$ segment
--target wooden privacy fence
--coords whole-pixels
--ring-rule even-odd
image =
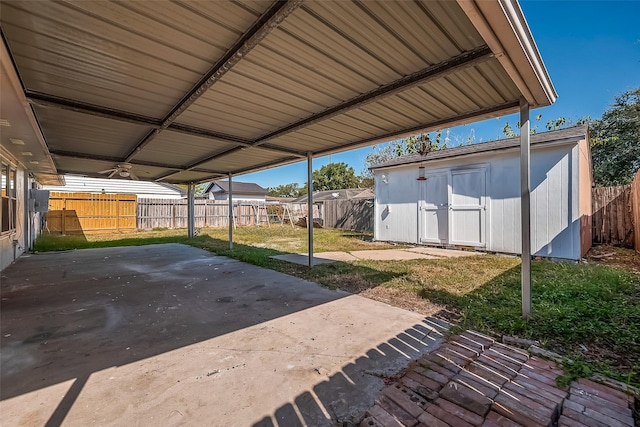
[[[633,216],[632,217],[632,221],[634,229],[633,233],[634,235],[634,247],[636,251],[640,252],[640,169],[636,174],[635,178],[631,186],[631,208]]]
[[[633,246],[634,235],[634,227],[632,219],[634,214],[631,201],[632,189],[631,185],[614,187],[601,187],[592,189],[592,212],[593,242],[597,243],[628,246]],[[640,185],[635,185],[635,191],[637,192]],[[636,220],[636,230],[640,225]]]
[[[323,217],[324,227],[368,232],[373,232],[374,226],[374,205],[371,200],[363,199],[356,199],[354,200],[329,200],[324,202]]]
[[[139,199],[138,203],[137,218],[137,228],[142,229],[165,228],[186,228],[188,219],[188,208],[186,199]],[[282,222],[285,214],[281,206],[261,203],[241,203],[234,205],[234,223],[238,226],[264,225],[270,223]],[[195,199],[194,204],[195,228],[228,226],[229,209],[228,202],[224,202],[205,199]],[[294,222],[301,216],[306,216],[307,211],[305,204],[304,215],[296,205],[296,213],[292,211]],[[319,213],[316,208],[315,214]]]
[[[50,232],[69,233],[93,233],[126,232],[138,229],[171,228],[187,228],[188,208],[186,199],[137,199],[136,195],[109,194],[68,193],[51,192],[46,224]],[[332,200],[314,205],[314,217],[323,227],[372,232],[374,219],[372,202],[364,199],[359,200]],[[295,203],[283,205],[278,205],[259,203],[241,202],[234,205],[234,221],[236,226],[247,226],[289,222],[289,215],[295,224],[301,218],[306,218],[308,212],[306,203]],[[228,226],[228,203],[206,199],[195,199],[194,204],[195,228]]]
[[[76,193],[51,192],[49,198],[49,210],[46,215],[46,225],[49,231],[65,234],[76,233],[92,233],[127,232],[136,230],[136,195]]]

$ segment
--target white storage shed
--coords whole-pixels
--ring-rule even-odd
[[[494,252],[521,254],[520,193],[520,138],[515,138],[465,146],[402,157],[373,167],[375,178],[375,223],[374,236],[376,240],[433,245],[471,247]],[[538,256],[577,260],[587,252],[591,245],[591,195],[592,179],[588,129],[585,125],[538,134],[531,136],[531,237],[532,253]]]

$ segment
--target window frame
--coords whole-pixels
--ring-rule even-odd
[[[0,236],[14,234],[17,230],[17,185],[18,171],[16,166],[4,158],[0,156],[1,178],[0,185],[2,186],[0,194]]]

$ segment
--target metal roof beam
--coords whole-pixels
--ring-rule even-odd
[[[122,121],[145,126],[158,127],[160,124],[159,120],[151,117],[145,116],[110,108],[77,101],[44,93],[25,90],[25,95],[27,99],[31,104],[48,108],[53,108],[71,111],[109,119]]]
[[[90,154],[78,152],[50,149],[51,154],[56,156],[86,160],[104,161],[114,163],[123,163],[119,157]],[[154,167],[166,169],[171,169],[179,172],[188,170],[197,172],[210,173],[216,173],[217,171],[208,169],[192,168],[161,163],[136,160],[130,162],[132,165]]]
[[[469,119],[484,115],[491,116],[500,114],[504,114],[515,109],[519,106],[519,101],[513,101],[473,111],[465,114],[455,116],[455,118],[448,118],[434,121],[410,128],[400,130],[374,137],[368,138],[345,144],[329,149],[322,150],[312,153],[316,156],[319,156],[331,154],[337,151],[345,151],[345,149],[353,149],[383,141],[389,141],[404,136],[412,135],[421,132],[440,129],[443,126],[454,126],[465,123]]]
[[[245,147],[247,146],[237,146],[217,152],[195,162],[188,166],[187,167],[188,170],[193,170],[198,166],[206,163],[213,160],[218,159],[224,156],[229,155],[238,151],[244,150],[253,146]],[[304,155],[300,152],[292,150],[288,150],[284,152],[277,147],[271,148],[271,146],[267,147],[263,145],[253,147],[255,148],[268,149],[283,153],[288,154],[292,157],[295,157],[301,159],[306,158],[306,155]]]
[[[297,157],[293,156],[288,158],[280,159],[275,160],[259,164],[246,168],[236,170],[230,172],[234,175],[257,171],[263,169],[274,166],[279,166],[301,160]]]
[[[26,91],[25,95],[31,104],[49,108],[61,109],[108,119],[122,121],[134,124],[148,126],[158,129],[161,125],[161,121],[157,119],[124,111],[86,103],[38,92]],[[224,134],[209,130],[182,124],[173,123],[166,129],[179,133],[211,139],[234,144],[240,146],[249,147],[253,146],[254,141],[231,135]],[[265,143],[261,144],[261,148],[281,153],[295,155],[305,159],[306,156],[303,152],[273,145]]]
[[[443,62],[434,65],[362,94],[287,126],[256,139],[255,146],[260,145],[265,142],[303,128],[316,123],[361,107],[367,104],[409,89],[435,79],[441,78],[452,73],[485,61],[494,56],[488,46],[484,45],[470,51],[464,52]]]
[[[139,142],[133,147],[125,158],[125,161],[129,161],[157,136],[161,131],[169,127],[174,121],[215,83],[237,64],[269,34],[274,30],[292,13],[302,4],[303,0],[290,0],[286,1],[276,1],[269,7],[251,27],[212,67],[196,84],[170,111],[162,120],[160,127],[151,131]]]
[[[180,124],[172,124],[168,129],[175,132],[182,133],[194,136],[200,136],[211,139],[224,140],[222,141],[233,143],[239,146],[233,148],[254,147],[254,141],[241,138],[229,135],[224,135],[204,129]],[[260,148],[273,151],[297,156],[305,159],[307,155],[300,151],[265,143],[260,145]]]

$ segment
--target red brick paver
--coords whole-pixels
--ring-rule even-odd
[[[564,390],[556,385],[556,377],[563,372],[556,363],[530,354],[526,351],[499,343],[487,336],[471,331],[467,331],[452,337],[438,349],[414,363],[403,377],[387,387],[361,423],[360,427],[421,426],[452,427],[520,427],[556,426],[577,427],[588,426],[633,427],[633,398],[618,390],[586,379],[580,379]]]

